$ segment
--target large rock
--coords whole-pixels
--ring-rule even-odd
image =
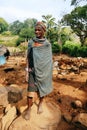
[[[83,129],[87,130],[87,113],[80,113],[73,119],[73,123],[77,126],[81,128],[85,128]]]
[[[7,106],[9,102],[8,101],[8,92],[6,88],[7,87],[0,87],[0,106],[6,107]]]
[[[16,112],[17,114],[15,106],[14,106],[10,108],[8,112],[7,110],[7,113],[2,117],[1,124],[1,130],[8,130],[9,127],[12,122],[17,116]]]
[[[8,99],[9,103],[16,103],[22,99],[23,98],[22,95],[22,90],[24,89],[17,87],[19,86],[15,87],[17,86],[9,86],[8,88],[7,86],[8,94]]]
[[[16,103],[22,99],[24,95],[23,92],[24,89],[18,87],[10,86],[8,87],[0,87],[0,106],[4,106],[5,107],[10,103]]]
[[[47,130],[56,130],[61,119],[61,112],[59,108],[56,104],[52,103],[54,104],[50,103],[45,103],[44,101],[43,106],[43,111],[44,109],[43,113],[39,114],[37,114],[37,105],[35,104],[33,104],[31,111],[31,115],[30,120],[27,120],[27,121],[21,116],[16,119],[11,125],[9,128],[9,130],[44,130],[42,129]]]

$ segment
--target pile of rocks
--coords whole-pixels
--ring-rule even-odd
[[[85,58],[78,57],[76,58],[63,58],[55,59],[53,60],[54,66],[54,68],[52,68],[57,70],[57,75],[60,74],[64,75],[65,74],[69,74],[71,72],[78,73],[79,74],[81,70],[81,69],[86,68],[87,68],[87,60],[83,59]]]

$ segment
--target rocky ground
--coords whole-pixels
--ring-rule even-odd
[[[73,118],[77,115],[82,112],[82,113],[86,113],[87,111],[87,70],[86,65],[85,67],[81,67],[79,72],[76,72],[72,70],[67,73],[65,71],[61,73],[60,74],[58,68],[55,67],[53,70],[53,83],[54,89],[52,93],[46,97],[45,96],[45,101],[48,102],[53,102],[60,107],[62,113],[62,117],[63,117],[61,122],[58,127],[58,130],[83,130],[84,128],[75,124],[72,123]],[[25,57],[21,56],[10,56],[6,64],[2,66],[0,66],[0,87],[4,86],[5,87],[15,84],[16,85],[20,87],[18,88],[27,88],[27,83],[25,79],[26,72],[25,71],[25,66],[26,68],[25,61]],[[66,60],[67,58],[67,57],[63,55],[59,56],[54,56],[53,59],[57,60],[65,57]],[[85,64],[87,60],[85,57]]]

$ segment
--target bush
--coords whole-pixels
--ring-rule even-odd
[[[19,37],[16,42],[16,46],[18,46],[22,43],[20,42],[23,42],[26,40],[24,38]]]
[[[79,52],[78,51],[81,46],[79,43],[74,43],[70,41],[66,41],[64,45],[62,47],[62,53],[67,54],[71,56],[79,57],[77,56],[79,56]]]
[[[27,50],[27,46],[23,46],[19,45],[18,48],[19,48],[21,52],[25,52]]]
[[[79,48],[78,52],[81,57],[87,57],[87,46],[81,46],[83,47]]]
[[[55,41],[52,45],[52,52],[55,53],[60,53],[61,51],[61,46],[56,42]]]
[[[4,31],[2,34],[2,35],[7,36],[11,36],[12,35],[10,31]]]

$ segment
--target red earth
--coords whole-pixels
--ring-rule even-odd
[[[63,75],[58,74],[56,70],[53,70],[53,84],[54,88],[53,92],[46,97],[45,98],[47,102],[54,102],[59,105],[62,112],[62,115],[67,114],[67,116],[70,115],[72,116],[77,113],[81,111],[86,112],[85,107],[80,109],[76,109],[72,108],[72,107],[71,103],[76,100],[79,100],[83,102],[84,105],[87,101],[86,99],[87,95],[87,69],[83,68],[80,73],[73,73],[73,72]],[[10,56],[5,65],[1,66],[0,67],[0,87],[4,86],[8,86],[12,84],[15,84],[22,88],[26,88],[27,87],[27,83],[25,79],[25,70],[26,64],[25,57],[21,56]],[[82,129],[78,128],[75,126],[66,122],[63,118],[62,121],[59,126],[58,130],[80,130]],[[54,56],[54,57],[58,59],[59,56]],[[62,55],[60,56],[64,58],[64,55]]]

